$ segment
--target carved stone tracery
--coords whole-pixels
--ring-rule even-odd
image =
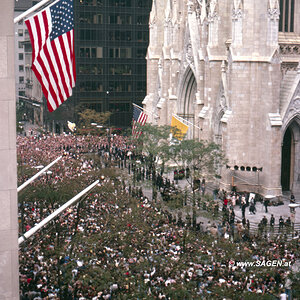
[[[243,15],[243,4],[242,0],[235,0],[234,3],[232,13],[232,20],[234,21],[238,21],[236,20],[242,19]]]
[[[191,41],[190,40],[186,47],[186,59],[189,64],[194,71],[194,56],[193,54]]]
[[[280,14],[279,8],[278,10],[277,8],[273,9],[269,8],[268,11],[268,16],[271,20],[275,20],[275,21],[279,20]]]
[[[279,50],[280,48],[280,54],[285,55],[299,55],[300,53],[300,45],[298,44],[280,44]]]
[[[289,71],[296,71],[297,69],[298,63],[294,62],[283,62],[281,65],[281,69],[282,75],[286,74]]]
[[[213,23],[214,21],[218,19],[217,6],[217,0],[212,0],[210,3],[209,9],[209,13],[207,18],[209,23]]]

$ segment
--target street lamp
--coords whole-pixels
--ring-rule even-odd
[[[107,95],[106,99],[107,105],[106,106],[106,110],[109,111],[109,96],[110,92],[108,91],[106,91],[106,97]]]

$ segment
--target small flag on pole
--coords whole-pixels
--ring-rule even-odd
[[[43,93],[47,100],[48,111],[52,112],[68,98],[72,95],[72,89],[75,85],[76,77],[74,46],[74,33],[73,10],[73,0],[59,0],[36,14],[32,17],[25,21],[30,37],[32,48],[32,69],[36,76],[42,87]]]
[[[144,113],[141,109],[134,105],[133,110],[133,117],[132,134],[133,138],[138,138],[141,134],[142,132],[138,130],[138,126],[142,126],[146,123],[148,116],[148,115]]]
[[[174,116],[172,116],[171,125],[171,131],[174,137],[179,140],[182,140],[185,135],[187,132],[189,128],[189,126],[185,124]]]

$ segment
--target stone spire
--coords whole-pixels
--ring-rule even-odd
[[[238,10],[242,9],[243,5],[243,0],[234,0],[234,10]]]
[[[194,2],[191,0],[189,0],[187,4],[188,9],[188,13],[190,14],[194,12]]]
[[[218,39],[218,15],[217,8],[218,0],[211,0],[209,7],[208,17],[207,17],[209,25],[208,38],[208,46],[212,47],[217,45]]]
[[[241,46],[242,44],[243,30],[243,0],[234,0],[233,4],[232,17],[232,23],[233,21],[232,28],[232,45],[235,46]]]
[[[211,0],[209,8],[209,14],[210,16],[214,16],[217,12],[216,13],[216,8],[218,1],[219,0]]]
[[[271,46],[274,50],[277,48],[278,44],[278,26],[280,14],[280,9],[278,0],[269,0],[268,5],[268,27],[267,44]]]
[[[171,46],[172,42],[172,4],[172,0],[167,0],[166,8],[165,10],[164,29],[164,47],[168,47]]]
[[[201,15],[200,17],[201,23],[202,25],[207,17],[206,4],[206,0],[202,0],[201,11]]]
[[[167,0],[167,4],[165,12],[165,22],[168,23],[171,19],[172,21],[172,5],[171,0]]]
[[[149,22],[150,26],[156,23],[157,17],[157,7],[156,0],[153,0],[152,5],[151,14],[150,12]]]
[[[268,6],[268,10],[269,16],[270,19],[279,20],[280,13],[280,9],[278,0],[269,0]]]
[[[234,0],[233,16],[233,20],[238,20],[236,19],[242,18],[243,4],[243,0]]]
[[[172,21],[173,27],[178,21],[178,9],[177,4],[176,2],[178,1],[174,0],[173,1],[173,14]]]
[[[279,8],[279,4],[278,0],[269,0],[269,9],[274,10],[276,9],[277,11]]]

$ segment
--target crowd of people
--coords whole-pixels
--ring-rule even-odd
[[[220,299],[229,298],[241,299],[248,294],[267,295],[276,299],[285,293],[289,294],[294,289],[293,280],[288,278],[292,271],[291,266],[299,260],[299,239],[294,239],[288,242],[280,239],[264,239],[257,236],[248,235],[246,239],[227,239],[226,232],[212,224],[205,232],[194,226],[189,218],[176,215],[162,209],[160,205],[145,196],[142,189],[133,188],[118,175],[105,179],[78,204],[69,208],[58,218],[20,247],[20,291],[22,300],[35,299],[94,299]],[[133,147],[124,137],[114,136],[109,140],[105,137],[62,135],[45,135],[38,137],[18,137],[18,161],[21,166],[32,167],[42,164],[46,165],[60,155],[64,156],[52,169],[51,177],[43,176],[33,183],[33,187],[64,184],[70,184],[68,189],[73,190],[72,183],[76,178],[88,182],[93,180],[95,169],[101,175],[101,168],[108,167],[110,160],[117,162],[120,168],[137,168],[130,159],[133,154]],[[45,202],[25,198],[26,206],[23,221],[27,230],[40,221],[42,212],[44,216],[50,213],[58,206],[58,202],[51,206]],[[244,261],[255,262],[279,261],[283,264],[275,268],[267,267],[257,268],[237,264]],[[173,184],[156,175],[156,179],[159,189],[164,189],[166,184],[170,189]],[[147,170],[139,167],[140,180],[146,176]],[[234,219],[234,211],[228,207],[228,220]],[[28,177],[27,173],[20,178],[21,183]],[[95,158],[100,156],[100,164]]]

